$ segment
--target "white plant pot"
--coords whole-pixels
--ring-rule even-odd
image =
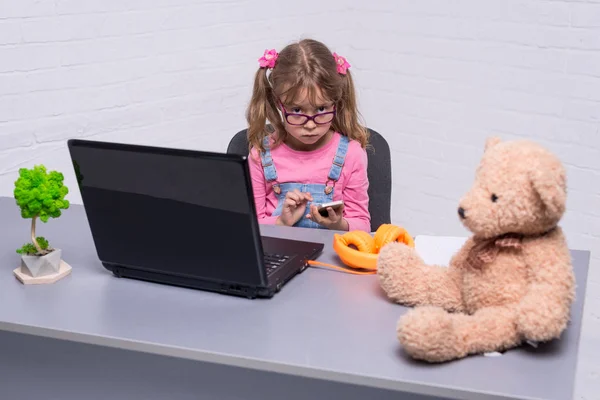
[[[53,251],[43,256],[21,255],[21,273],[34,277],[38,277],[56,274],[59,272],[62,258],[62,249],[54,249]]]

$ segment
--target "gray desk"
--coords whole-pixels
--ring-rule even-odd
[[[572,399],[589,256],[589,252],[573,251],[578,285],[578,296],[573,308],[572,322],[562,341],[535,348],[527,347],[511,351],[500,357],[476,356],[447,364],[433,365],[416,362],[405,356],[395,337],[395,324],[406,308],[387,302],[374,276],[357,276],[312,268],[293,280],[272,300],[252,300],[113,277],[98,262],[82,207],[74,206],[59,219],[40,225],[39,232],[64,250],[64,258],[73,268],[72,275],[52,285],[23,286],[11,275],[19,260],[14,250],[28,239],[28,222],[21,219],[12,199],[0,197],[0,397],[4,399],[194,399],[203,398],[234,399],[328,398],[423,399],[431,397],[470,399]],[[332,232],[288,228],[264,227],[265,234],[322,241],[328,245],[321,261],[336,262],[330,247]]]

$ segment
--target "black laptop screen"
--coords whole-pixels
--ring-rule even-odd
[[[104,262],[154,271],[167,272],[183,276],[200,277],[212,280],[256,284],[261,282],[257,261],[261,256],[257,250],[260,238],[255,236],[258,231],[245,159],[238,156],[80,141],[70,141],[69,146],[79,186],[99,257]]]

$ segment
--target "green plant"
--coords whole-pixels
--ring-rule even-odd
[[[31,244],[36,250],[35,254],[40,255],[44,255],[52,251],[45,238],[36,238],[36,221],[38,218],[45,223],[51,218],[59,218],[62,214],[62,209],[68,209],[70,204],[64,198],[68,193],[68,188],[63,184],[64,178],[62,173],[55,171],[47,172],[46,167],[42,165],[37,165],[31,169],[23,168],[19,170],[19,177],[15,182],[14,197],[18,206],[20,207],[22,218],[32,218],[31,229]],[[16,251],[21,254],[31,254],[31,249],[27,244]]]
[[[38,255],[38,251],[33,243],[25,243],[21,248],[17,249],[16,253],[23,255]],[[43,237],[37,237],[36,240],[42,250],[47,251],[45,250],[50,250],[48,241]]]

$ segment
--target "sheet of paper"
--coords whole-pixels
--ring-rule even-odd
[[[415,237],[415,249],[427,264],[438,265],[447,265],[452,257],[460,248],[468,238],[466,237],[444,236],[439,236],[419,235]]]

